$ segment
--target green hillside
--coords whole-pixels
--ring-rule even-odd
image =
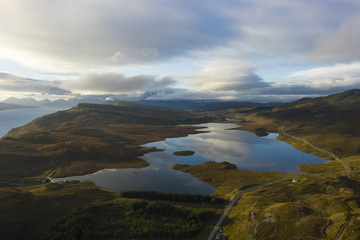
[[[231,239],[353,239],[359,239],[360,235],[359,221],[360,217],[360,192],[360,90],[350,90],[345,92],[317,98],[306,98],[272,107],[260,108],[238,108],[227,111],[228,117],[235,118],[242,122],[241,128],[257,133],[276,132],[280,133],[278,139],[290,143],[299,150],[323,157],[332,161],[313,165],[300,165],[300,170],[309,174],[296,177],[296,182],[286,181],[268,186],[245,194],[237,203],[228,216],[223,226],[223,232]],[[325,152],[335,154],[339,159],[333,157]],[[340,159],[351,168],[345,168]],[[191,170],[197,168],[200,166],[191,166]],[[217,175],[213,175],[214,181],[218,179]],[[192,175],[197,175],[188,170]],[[281,130],[285,128],[285,133]]]
[[[81,103],[69,110],[56,112],[37,119],[22,127],[16,128],[10,131],[5,137],[15,137],[33,132],[40,131],[52,130],[60,128],[69,128],[74,127],[89,126],[93,124],[99,125],[106,124],[133,124],[162,125],[169,125],[201,122],[203,120],[196,120],[196,115],[186,112],[167,109],[158,107],[128,102],[119,102],[113,105],[92,104],[88,103]]]
[[[71,109],[54,113],[37,119],[23,126],[12,130],[0,140],[0,181],[4,184],[13,180],[38,180],[51,173],[55,176],[62,176],[77,175],[94,172],[103,168],[144,167],[148,163],[138,157],[155,149],[146,149],[139,146],[148,142],[161,140],[170,137],[183,136],[194,132],[194,128],[176,125],[211,121],[212,118],[197,114],[126,102],[120,102],[115,105],[81,104]]]
[[[314,98],[305,98],[292,102],[273,107],[270,112],[264,112],[260,113],[261,116],[272,117],[284,121],[305,121],[317,123],[328,123],[332,124],[340,122],[355,120],[354,117],[360,117],[360,90],[350,90],[348,91],[324,97]]]
[[[193,127],[177,126],[181,124],[209,122],[227,117],[240,120],[242,129],[253,131],[261,137],[269,131],[280,133],[278,139],[289,143],[300,150],[331,159],[326,163],[311,165],[300,165],[300,170],[309,174],[295,175],[296,181],[287,180],[259,188],[244,194],[236,203],[222,225],[222,234],[232,239],[357,239],[360,235],[360,126],[360,90],[352,90],[320,98],[307,98],[276,106],[236,108],[223,112],[191,113],[133,103],[121,102],[114,105],[80,104],[76,107],[39,118],[24,126],[13,130],[0,140],[0,196],[0,229],[6,238],[23,239],[25,235],[30,239],[171,239],[176,238],[205,239],[225,206],[181,200],[185,196],[174,194],[159,194],[155,192],[135,192],[131,197],[87,183],[70,182],[29,186],[7,187],[16,183],[21,184],[37,183],[46,176],[64,176],[88,173],[107,167],[142,167],[148,164],[137,157],[155,149],[148,149],[138,146],[148,142],[161,140],[167,137],[176,137],[195,132]],[[238,192],[250,186],[288,177],[280,173],[243,171],[230,164],[209,162],[198,165],[176,164],[173,168],[190,174],[218,188],[215,196],[230,199]],[[348,172],[338,160],[310,146],[306,142],[337,155],[352,168]]]
[[[251,109],[236,109],[231,111],[231,116],[244,119],[250,122],[262,124],[267,124],[269,129],[273,130],[277,128],[277,132],[282,125],[288,133],[289,133],[305,139],[317,146],[325,149],[340,156],[350,156],[360,154],[360,90],[355,89],[336,94],[330,95],[325,97],[311,98],[304,98],[296,101],[262,109],[255,108]]]

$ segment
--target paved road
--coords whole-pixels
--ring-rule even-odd
[[[294,176],[293,176],[285,178],[268,183],[259,185],[256,185],[252,187],[250,187],[236,194],[235,196],[229,204],[224,212],[214,227],[208,238],[208,240],[214,240],[215,238],[215,236],[218,230],[229,213],[231,209],[239,198],[244,194],[248,192],[262,187],[267,186],[278,183],[284,181],[294,178]]]
[[[346,171],[347,172],[351,171],[351,167],[341,159],[333,154],[325,150],[319,148],[315,146],[303,139],[293,136],[289,134],[284,131],[284,127],[282,127],[281,130],[282,134],[295,139],[303,143],[308,145],[308,146],[325,154],[328,156],[333,158],[339,162],[345,167]],[[352,217],[358,215],[356,214],[349,214],[345,222],[340,228],[336,235],[331,239],[334,240],[335,240],[339,238],[342,234],[344,230],[348,225]],[[351,212],[353,211],[347,203],[345,203],[350,210],[348,211]]]
[[[339,162],[346,168],[346,172],[347,172],[351,171],[351,167],[344,162],[343,160],[331,153],[323,149],[317,147],[313,145],[304,139],[299,138],[289,134],[284,131],[284,127],[281,127],[281,133],[284,134],[284,135],[297,140],[303,143],[316,150],[325,154],[330,157],[334,158],[335,160]]]
[[[359,217],[360,215],[360,213],[351,208],[351,207],[348,203],[348,201],[354,200],[352,199],[348,199],[344,201],[344,203],[348,210],[349,214],[344,224],[342,225],[337,233],[331,240],[335,240],[339,239],[350,222],[352,217],[357,216]]]

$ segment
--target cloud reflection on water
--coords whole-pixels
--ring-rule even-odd
[[[215,188],[206,183],[200,181],[188,174],[180,171],[172,170],[171,166],[176,163],[180,163],[192,165],[212,161],[220,162],[225,161],[235,164],[240,169],[246,170],[267,171],[278,171],[287,173],[299,171],[297,165],[301,163],[312,163],[325,162],[322,159],[296,150],[290,145],[276,140],[277,134],[270,134],[265,137],[259,137],[250,132],[238,130],[224,130],[226,129],[238,127],[234,124],[207,123],[196,126],[207,126],[211,132],[195,134],[179,138],[168,138],[163,141],[153,142],[143,145],[147,147],[154,147],[158,149],[165,149],[164,151],[152,152],[141,157],[151,164],[145,168],[113,169],[103,170],[96,173],[80,176],[65,178],[69,180],[89,180],[95,182],[97,185],[117,190],[154,190],[166,192],[181,192],[210,194],[214,192]],[[193,150],[196,154],[189,156],[174,156],[175,151]]]

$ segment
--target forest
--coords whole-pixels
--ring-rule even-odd
[[[95,203],[80,207],[73,210],[58,221],[49,233],[40,237],[40,239],[50,239],[55,240],[70,239],[80,239],[84,240],[97,239],[175,239],[192,237],[198,233],[203,227],[208,218],[214,213],[203,209],[196,209],[182,208],[166,203],[156,202],[136,201],[131,203],[117,203],[113,202],[105,203]]]
[[[126,198],[137,198],[141,199],[158,200],[164,201],[183,202],[201,203],[208,204],[222,204],[226,203],[226,200],[222,198],[214,196],[197,194],[180,193],[182,194],[164,192],[150,191],[125,191],[121,192],[121,197]]]

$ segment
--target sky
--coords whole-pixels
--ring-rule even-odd
[[[44,99],[68,99],[74,97],[94,96],[127,99],[169,100],[174,99],[212,99],[267,102],[272,101],[289,101],[304,97],[320,96],[360,87],[360,0],[208,0],[204,1],[184,0],[39,0],[0,0],[0,101],[10,97]]]

